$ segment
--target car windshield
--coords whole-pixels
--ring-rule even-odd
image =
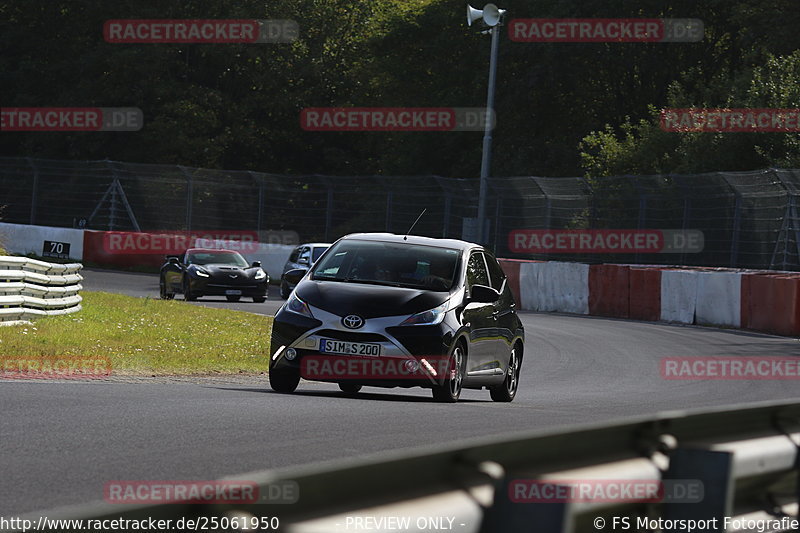
[[[187,264],[202,265],[208,265],[212,264],[219,265],[228,265],[240,267],[245,267],[249,266],[248,262],[237,252],[227,252],[221,251],[217,252],[212,251],[208,252],[196,252],[188,254],[187,260]]]
[[[319,280],[360,283],[440,291],[448,291],[453,285],[460,255],[459,250],[421,245],[358,240],[344,240],[337,243],[332,251],[315,267],[312,279]]]

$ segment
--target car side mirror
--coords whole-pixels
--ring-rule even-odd
[[[177,257],[173,256],[168,256],[168,263],[172,265],[177,265],[179,264],[179,260]]]
[[[251,266],[254,268],[259,267],[263,266],[262,265],[261,261],[253,261]]]
[[[301,269],[293,269],[286,272],[283,277],[289,284],[295,285],[299,283],[301,279],[305,276],[308,271],[307,269]]]
[[[500,297],[500,293],[494,289],[490,287],[482,285],[475,285],[471,288],[470,295],[470,301],[478,303],[495,303]]]

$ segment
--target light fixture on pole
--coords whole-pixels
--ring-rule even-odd
[[[499,35],[498,27],[506,10],[500,9],[494,4],[489,3],[481,10],[473,8],[467,4],[467,22],[470,27],[474,22],[480,19],[489,27],[492,36],[487,101],[482,156],[478,210],[478,244],[486,244],[488,235],[485,235],[486,209],[486,204],[488,188],[488,178],[491,164],[492,130],[494,123],[493,118],[496,76],[496,69]]]

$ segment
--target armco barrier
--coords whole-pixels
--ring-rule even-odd
[[[260,495],[291,484],[296,502],[291,504],[244,503],[236,505],[182,503],[129,505],[98,503],[81,508],[50,510],[21,518],[37,523],[41,514],[51,519],[134,520],[174,520],[187,517],[240,517],[256,524],[264,517],[278,517],[281,532],[312,533],[358,530],[422,532],[447,530],[465,533],[571,533],[606,531],[689,531],[688,527],[652,527],[653,522],[672,519],[716,520],[716,527],[695,527],[692,531],[730,531],[736,528],[721,527],[726,519],[767,519],[796,518],[800,431],[800,403],[779,401],[762,404],[637,417],[623,423],[586,425],[570,429],[482,439],[415,450],[386,453],[366,459],[351,459],[333,464],[240,474],[235,480],[258,483]],[[537,503],[515,500],[519,480],[550,483],[559,488],[594,480],[661,487],[655,498],[592,496],[591,501],[563,501],[566,491],[542,491]],[[396,524],[399,517],[408,517],[408,527],[379,527],[379,520]],[[354,519],[374,525],[370,528],[355,527]],[[615,519],[630,519],[629,529]],[[444,520],[435,528],[430,518]],[[647,527],[639,526],[638,519],[647,519]]]
[[[784,335],[796,336],[800,334],[800,275],[792,274],[780,274],[746,273],[742,275],[741,318],[742,327],[762,331]]]
[[[78,293],[82,288],[79,282],[83,279],[79,272],[82,264],[53,264],[22,257],[1,256],[0,261],[0,323],[10,324],[42,317],[76,312],[80,310],[82,298]]]
[[[628,318],[630,313],[630,267],[622,265],[591,265],[589,272],[589,314],[595,316],[602,316],[624,318]]]
[[[631,266],[629,272],[629,318],[637,320],[652,321],[659,321],[661,317],[661,270],[656,268],[639,268]]]

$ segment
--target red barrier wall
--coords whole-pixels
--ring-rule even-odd
[[[622,318],[629,318],[629,298],[630,294],[629,281],[629,274],[630,268],[627,266],[611,265],[591,265],[589,272],[589,314],[595,316],[602,316]]]
[[[741,323],[743,328],[790,336],[800,336],[800,275],[784,274],[745,274],[742,276]]]
[[[500,265],[507,277],[508,281],[507,281],[517,303],[518,309],[521,307],[520,286],[520,265],[522,261],[507,259],[498,259]]]
[[[629,273],[629,318],[638,320],[651,321],[659,321],[661,318],[661,270],[654,268],[641,268],[631,267]]]
[[[111,267],[131,267],[138,266],[159,267],[165,263],[165,253],[149,254],[141,254],[143,253],[131,254],[109,253],[105,250],[104,241],[106,232],[101,231],[85,230],[84,236],[83,261]]]

